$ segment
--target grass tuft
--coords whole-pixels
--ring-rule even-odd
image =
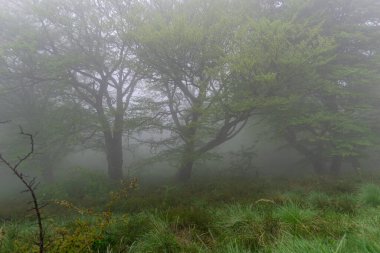
[[[360,203],[368,206],[375,207],[380,205],[380,187],[374,184],[366,184],[360,187],[358,196]]]

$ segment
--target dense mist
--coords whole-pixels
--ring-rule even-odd
[[[376,0],[45,0],[0,0],[0,221],[0,252],[314,252],[380,252],[378,208],[380,201],[379,141],[380,129],[380,2]]]

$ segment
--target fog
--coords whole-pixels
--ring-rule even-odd
[[[48,182],[59,180],[67,170],[78,168],[107,174],[111,180],[120,180],[124,177],[148,178],[152,181],[165,178],[187,183],[194,175],[231,173],[236,174],[248,172],[252,177],[333,175],[342,176],[359,168],[368,171],[376,170],[378,123],[379,75],[377,2],[372,3],[373,8],[354,0],[347,6],[340,2],[313,1],[303,4],[296,1],[224,1],[219,4],[215,2],[179,1],[122,1],[118,3],[110,1],[58,2],[52,1],[22,1],[18,3],[3,2],[1,33],[1,119],[8,122],[1,126],[2,145],[0,151],[14,160],[27,147],[14,130],[20,125],[35,137],[35,154],[24,166],[28,173]],[[5,167],[2,171],[2,192],[7,192],[13,183]],[[365,39],[355,41],[359,33]]]
[[[225,252],[289,252],[278,250],[289,226],[275,215],[289,205],[312,209],[319,208],[324,212],[332,208],[337,214],[350,204],[335,204],[348,196],[359,196],[352,199],[352,213],[358,214],[364,205],[359,195],[369,189],[376,193],[379,175],[380,108],[380,2],[376,0],[205,0],[20,0],[10,1],[0,0],[0,194],[0,220],[18,219],[29,198],[38,224],[38,242],[35,252],[85,252],[62,239],[60,244],[46,245],[46,237],[59,238],[43,222],[42,202],[50,203],[46,215],[66,216],[60,205],[86,216],[93,216],[93,210],[103,210],[102,223],[93,229],[99,232],[85,248],[90,252],[202,252]],[[107,227],[114,218],[103,218],[105,213],[121,215],[131,212],[148,212],[155,209],[169,216],[179,208],[189,207],[183,216],[197,208],[214,212],[203,205],[209,201],[217,209],[222,204],[251,204],[267,218],[262,231],[251,232],[264,235],[252,243],[238,237],[234,243],[216,233],[217,239],[212,234],[221,223],[211,221],[199,230],[192,222],[186,229],[193,229],[198,237],[181,234],[177,225],[167,225],[173,236],[172,246],[148,246],[149,233],[129,238],[125,249],[116,245],[121,236],[106,242]],[[11,239],[9,231],[4,232],[9,243],[3,243],[3,227],[0,227],[0,252],[24,252],[18,239]],[[326,208],[304,201],[317,192],[331,196],[344,195],[336,200],[325,200]],[[341,238],[336,251],[340,253],[349,232],[338,232],[332,241]],[[260,209],[261,202],[273,203],[273,218],[271,209]],[[297,199],[287,199],[285,191],[300,194]],[[275,221],[279,223],[269,230],[266,226]],[[323,241],[319,234],[312,243]],[[287,233],[297,237],[299,230]],[[80,204],[92,211],[82,211]],[[264,236],[270,230],[272,234]]]

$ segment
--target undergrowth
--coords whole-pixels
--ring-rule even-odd
[[[247,252],[272,253],[322,252],[331,253],[371,253],[380,252],[380,187],[375,184],[357,184],[348,191],[331,191],[335,186],[327,187],[324,192],[319,183],[308,183],[295,182],[285,185],[273,184],[269,182],[251,182],[242,183],[238,186],[232,181],[230,190],[227,182],[200,185],[192,184],[186,186],[146,187],[127,186],[128,192],[103,184],[102,189],[108,194],[98,193],[102,196],[87,195],[86,190],[91,191],[94,182],[88,184],[84,183],[79,200],[75,199],[71,202],[71,198],[68,193],[62,192],[56,195],[49,191],[49,195],[53,199],[64,196],[69,200],[52,202],[46,213],[50,218],[46,220],[47,252],[54,252],[169,252],[208,252],[243,253]],[[35,252],[34,239],[35,230],[28,218],[4,221],[0,227],[0,252]],[[101,177],[91,177],[102,184]],[[55,188],[60,188],[64,192],[65,184]],[[74,203],[80,203],[82,207],[77,207]],[[96,205],[90,209],[91,203]]]

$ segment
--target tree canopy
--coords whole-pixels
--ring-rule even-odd
[[[128,158],[123,150],[126,137],[131,136],[137,131],[146,132],[157,129],[165,133],[157,144],[165,154],[176,154],[179,181],[190,180],[194,163],[211,151],[238,135],[249,120],[262,119],[277,139],[284,141],[308,161],[317,173],[331,172],[338,175],[343,162],[348,161],[358,168],[360,159],[366,155],[369,148],[377,144],[378,122],[373,117],[379,113],[378,107],[380,67],[379,49],[380,29],[380,10],[378,0],[357,1],[303,1],[289,0],[285,1],[257,0],[253,1],[207,0],[170,1],[166,0],[141,1],[127,0],[88,0],[82,1],[66,0],[26,1],[6,2],[1,12],[0,67],[0,95],[4,96],[2,111],[10,118],[19,117],[28,122],[33,129],[42,131],[41,150],[55,157],[62,155],[73,146],[83,146],[84,140],[101,138],[101,146],[107,157],[109,177],[115,181],[123,178],[123,161]]]

